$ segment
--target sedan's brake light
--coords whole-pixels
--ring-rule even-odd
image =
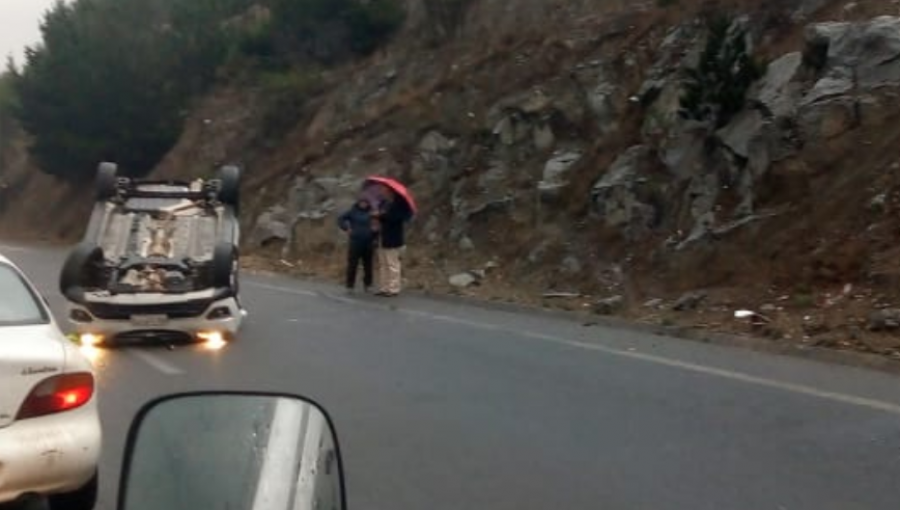
[[[56,375],[42,381],[34,387],[22,405],[15,419],[22,420],[75,409],[87,403],[93,395],[95,384],[93,375],[85,372]]]

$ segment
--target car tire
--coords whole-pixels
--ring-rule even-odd
[[[215,246],[212,263],[212,284],[214,288],[230,288],[232,292],[236,292],[235,285],[236,280],[235,265],[238,258],[237,251],[233,244],[227,243],[220,243]]]
[[[227,165],[220,168],[217,174],[217,178],[220,184],[217,199],[224,204],[231,206],[237,214],[240,204],[240,191],[241,171],[239,167],[232,165]]]
[[[107,162],[103,162],[99,164],[95,182],[95,188],[96,200],[101,201],[108,200],[116,196],[118,192],[118,168],[115,163]]]
[[[238,295],[240,286],[240,267],[239,256],[236,256],[233,265],[232,275],[231,282],[231,286],[232,292],[235,297]]]
[[[48,506],[50,510],[93,510],[96,505],[98,495],[99,477],[97,473],[82,487],[72,492],[56,494],[48,496]]]
[[[98,246],[88,243],[81,243],[68,255],[61,270],[59,282],[60,292],[70,300],[77,302],[81,300],[85,287],[89,285],[95,274],[90,265],[102,262],[104,258],[103,250]]]

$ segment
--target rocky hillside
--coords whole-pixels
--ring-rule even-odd
[[[225,83],[196,107],[181,139],[155,172],[164,176],[186,175],[227,160],[246,165],[248,247],[254,263],[310,274],[334,275],[343,260],[341,237],[334,229],[334,214],[349,203],[365,174],[393,174],[410,184],[423,209],[411,229],[407,279],[410,286],[627,316],[643,321],[755,332],[782,341],[870,351],[900,358],[900,339],[890,332],[900,327],[900,231],[897,220],[900,207],[900,5],[895,1],[764,0],[758,1],[463,0],[437,3],[407,0],[407,24],[390,46],[365,60],[329,71],[316,89],[305,90],[294,128],[277,137],[266,135],[266,93],[252,87]],[[4,226],[25,224],[77,235],[71,223],[59,223],[64,211],[21,214],[33,205],[22,192],[3,194]],[[747,319],[734,319],[738,308],[756,312]],[[22,162],[3,170],[21,176]]]

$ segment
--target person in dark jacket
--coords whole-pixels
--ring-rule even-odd
[[[374,222],[370,202],[364,197],[360,197],[352,207],[338,218],[338,224],[340,229],[348,234],[349,239],[348,248],[348,256],[346,272],[346,288],[352,292],[356,285],[358,265],[362,263],[364,272],[363,279],[364,288],[368,293],[373,283],[373,259],[377,235],[378,222]]]
[[[378,252],[379,276],[379,296],[398,296],[402,286],[402,278],[401,255],[405,245],[405,226],[412,216],[408,206],[402,199],[398,199],[392,190],[384,189],[384,199],[379,210],[376,214],[380,225],[380,246]]]

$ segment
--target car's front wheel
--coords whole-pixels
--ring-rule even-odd
[[[48,505],[50,510],[93,510],[96,504],[98,492],[98,475],[96,474],[83,486],[75,491],[48,496]]]

